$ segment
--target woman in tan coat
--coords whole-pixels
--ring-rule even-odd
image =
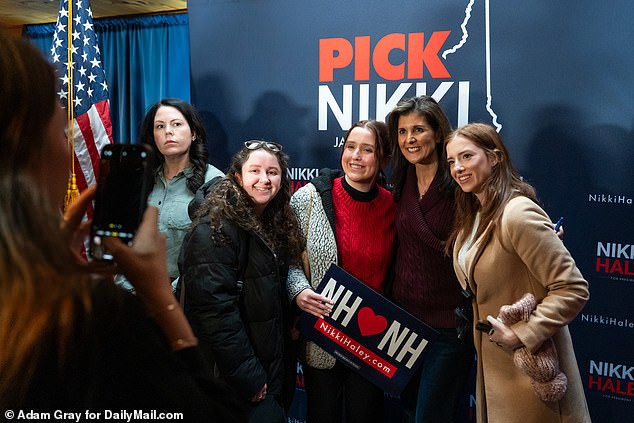
[[[476,402],[477,421],[508,423],[589,422],[590,418],[567,324],[575,318],[589,298],[588,285],[564,245],[557,237],[550,219],[537,203],[534,189],[520,178],[514,168],[501,138],[494,128],[483,124],[469,124],[453,132],[446,140],[447,160],[453,177],[461,189],[456,192],[456,226],[450,239],[453,245],[454,268],[463,288],[473,295],[473,320],[488,322],[492,328],[487,331],[473,331],[478,358]],[[562,398],[555,401],[544,401],[538,397],[529,377],[513,363],[514,350],[524,347],[529,354],[537,354],[544,343],[549,343],[554,340],[560,368],[567,378],[567,386]],[[501,306],[513,304],[527,293],[534,294],[537,305],[527,318],[509,326],[497,319]]]

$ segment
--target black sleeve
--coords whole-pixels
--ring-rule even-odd
[[[188,206],[188,213],[191,220],[194,220],[196,212],[198,208],[202,203],[208,194],[212,191],[215,186],[222,178],[222,176],[216,176],[200,186],[194,195],[194,198],[190,202]]]

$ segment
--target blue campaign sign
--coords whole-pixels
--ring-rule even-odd
[[[385,298],[333,263],[315,290],[334,301],[332,314],[322,319],[306,313],[301,316],[300,329],[306,338],[313,341],[336,358],[390,394],[397,395],[402,391],[423,359],[424,351],[437,335],[436,331]]]

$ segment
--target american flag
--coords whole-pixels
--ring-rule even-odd
[[[112,126],[110,112],[108,86],[102,62],[97,36],[94,30],[89,0],[73,0],[69,6],[69,0],[60,0],[60,7],[51,50],[52,62],[56,66],[60,82],[58,95],[64,107],[68,107],[69,96],[72,101],[73,120],[68,129],[70,143],[74,138],[74,170],[76,174],[79,192],[83,191],[86,187],[95,183],[99,160],[99,153],[104,145],[112,142]],[[68,43],[70,34],[71,42],[71,69],[68,65],[69,59]]]

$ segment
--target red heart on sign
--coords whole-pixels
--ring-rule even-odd
[[[375,314],[373,310],[369,307],[364,307],[359,310],[357,318],[360,331],[362,336],[368,336],[377,334],[382,332],[386,329],[387,325],[387,321],[385,317]]]

